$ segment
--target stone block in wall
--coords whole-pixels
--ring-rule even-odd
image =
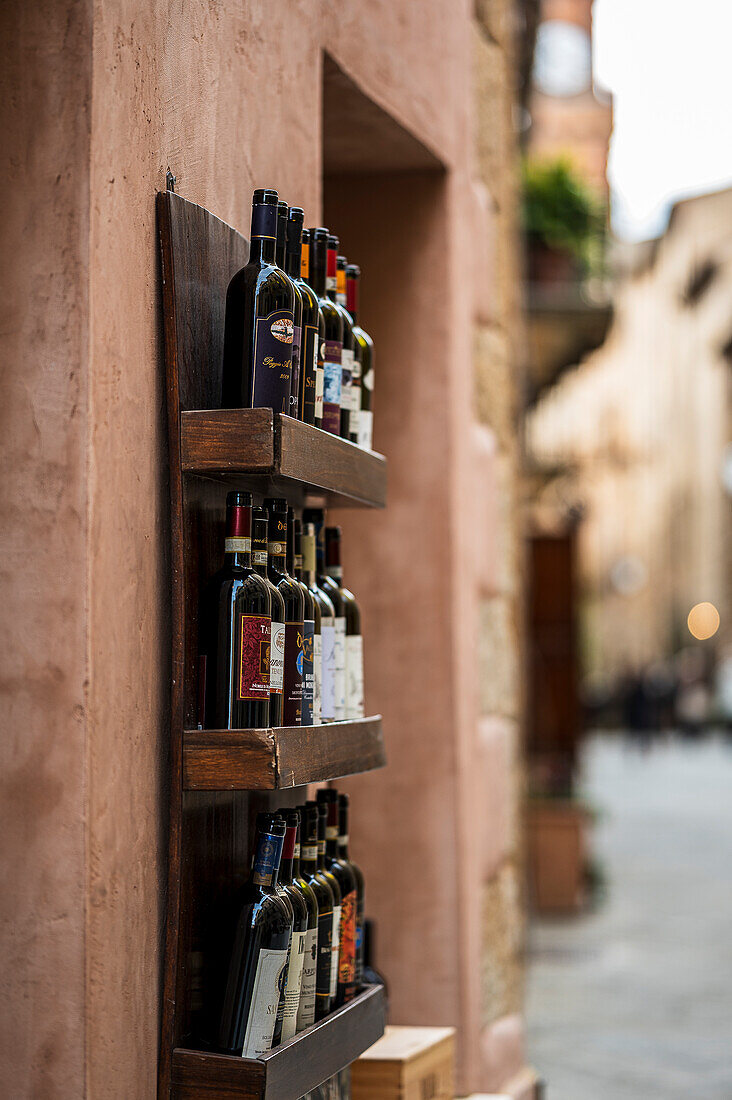
[[[519,641],[514,600],[506,596],[498,596],[479,602],[478,670],[479,714],[484,715],[496,714],[515,719],[520,714],[520,698]]]
[[[522,904],[523,892],[520,874],[514,861],[506,861],[490,881],[483,885],[482,910],[481,993],[481,1019],[483,1028],[487,1029],[502,1017],[520,1013],[522,1006],[523,980],[523,947],[524,925]],[[508,1070],[501,1079],[497,1076],[494,1083],[498,1084],[510,1074]]]
[[[488,324],[495,323],[498,319],[497,279],[498,275],[497,230],[497,205],[495,199],[488,186],[480,180],[472,179],[471,186],[473,197],[474,239],[473,247],[471,251],[473,266],[472,288],[473,292],[473,316],[477,323]]]
[[[499,528],[501,503],[499,499],[499,458],[496,438],[492,430],[481,424],[472,424],[472,458],[473,498],[475,502],[474,552],[475,558],[473,569],[479,593],[483,596],[494,596],[500,593],[500,560],[499,551],[502,541]]]
[[[496,326],[478,325],[475,329],[473,354],[475,379],[476,411],[478,419],[492,428],[498,437],[501,450],[513,451],[516,445],[517,427],[516,381],[512,363],[510,342],[504,329]]]
[[[480,846],[479,864],[481,881],[488,881],[494,877],[504,862],[518,847],[517,823],[518,789],[518,726],[514,721],[498,716],[480,718],[478,729],[477,749],[480,761],[481,798],[480,831],[478,842]]]

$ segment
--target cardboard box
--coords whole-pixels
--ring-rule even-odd
[[[454,1100],[454,1028],[388,1026],[383,1037],[360,1057],[352,1066],[352,1100]]]

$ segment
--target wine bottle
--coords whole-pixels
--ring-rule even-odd
[[[303,597],[302,667],[302,710],[301,725],[313,725],[313,708],[314,704],[313,693],[313,646],[315,626],[313,600],[308,588],[298,576],[296,562],[296,522],[293,508],[288,507],[287,549],[286,564],[287,573],[299,587]]]
[[[336,1008],[354,998],[356,990],[356,930],[357,886],[354,874],[350,867],[340,856],[338,849],[339,815],[338,792],[331,788],[318,790],[317,801],[327,806],[326,841],[326,865],[337,879],[341,893],[341,914],[339,940],[339,959],[336,998]]]
[[[293,327],[292,360],[288,414],[294,418],[298,418],[301,357],[303,302],[301,292],[290,271],[287,247],[290,207],[281,199],[278,203],[276,252],[276,261],[279,268],[285,272],[293,288],[294,297],[293,314]]]
[[[296,1035],[309,916],[307,905],[301,889],[293,882],[293,865],[299,818],[295,811],[287,811],[285,818],[286,829],[279,873],[279,885],[287,896],[294,914],[293,930],[287,962],[286,978],[280,1000],[272,1045],[274,1047]]]
[[[222,405],[227,408],[248,407],[270,407],[275,412],[289,412],[294,324],[295,295],[292,282],[277,266],[275,256],[278,194],[273,190],[256,190],[253,197],[251,237],[249,262],[232,278],[227,288],[222,383]]]
[[[349,438],[353,443],[358,443],[358,425],[360,416],[361,398],[361,358],[360,349],[356,342],[355,332],[353,328],[353,320],[347,307],[347,258],[342,255],[337,255],[337,302],[348,314],[353,335],[353,343],[351,367],[351,380],[349,410]]]
[[[332,951],[330,977],[330,993],[331,1007],[335,1006],[337,991],[338,972],[340,955],[340,933],[341,905],[342,897],[339,883],[332,871],[328,867],[326,861],[326,845],[327,807],[321,803],[313,802],[317,809],[318,815],[318,870],[325,877],[333,895]]]
[[[354,352],[360,359],[361,390],[360,399],[360,408],[357,420],[357,441],[362,448],[371,450],[373,442],[373,415],[372,408],[374,384],[374,347],[372,337],[359,325],[359,299],[360,269],[357,265],[349,264],[346,269],[347,283],[347,308],[353,320]]]
[[[279,590],[283,598],[285,607],[285,638],[283,684],[283,726],[301,725],[302,716],[302,692],[304,599],[301,590],[293,578],[288,575],[286,566],[287,546],[287,501],[283,498],[266,498],[265,507],[269,513],[268,570],[269,579]]]
[[[300,289],[305,303],[305,287],[309,290],[317,308],[317,331],[312,331],[305,327],[303,335],[303,363],[301,392],[302,398],[303,420],[317,427],[322,428],[323,412],[325,329],[325,321],[319,304],[319,300],[309,280],[310,268],[310,245],[311,235],[309,230],[303,228],[301,236],[301,276]],[[310,373],[303,372],[315,370],[313,391]],[[309,419],[312,406],[312,419]],[[311,350],[310,344],[311,340],[313,345]]]
[[[332,602],[334,612],[333,657],[333,702],[332,706],[333,716],[330,720],[337,721],[346,720],[346,607],[338,586],[327,573],[325,562],[325,529],[323,509],[310,508],[303,511],[304,519],[314,525],[316,544],[316,567],[318,584]]]
[[[207,725],[214,728],[263,728],[269,725],[271,626],[271,602],[267,584],[253,571],[251,556],[251,493],[234,491],[227,495],[223,567],[205,591],[201,616],[206,662]]]
[[[271,603],[270,688],[269,723],[271,727],[282,726],[284,657],[285,643],[285,611],[283,598],[276,586],[270,580],[267,573],[268,561],[268,514],[264,508],[256,507],[252,509],[252,558],[254,571],[266,581],[270,595]]]
[[[208,929],[211,947],[205,970],[204,994],[208,1008],[204,1025],[204,1038],[219,1052],[255,1059],[271,1049],[280,995],[280,985],[285,970],[294,921],[292,909],[277,890],[277,877],[285,831],[284,823],[273,818],[272,814],[260,814],[257,819],[254,855],[249,879],[229,905],[216,914],[215,927]]]
[[[293,407],[292,416],[305,421],[305,405],[307,397],[309,423],[313,423],[315,414],[315,390],[317,371],[317,357],[320,315],[317,299],[313,291],[302,278],[302,234],[304,211],[298,207],[291,207],[288,212],[286,231],[286,272],[293,282],[301,304],[301,315],[300,348],[296,373],[293,359],[292,386],[291,394]]]
[[[305,523],[305,532],[302,537],[303,557],[303,579],[308,586],[315,603],[319,607],[320,629],[318,634],[316,618],[316,633],[314,641],[314,655],[315,695],[317,699],[314,708],[314,723],[335,721],[335,609],[329,597],[317,583],[316,566],[316,546],[315,529],[313,523]]]
[[[337,281],[337,256],[339,239],[332,234],[328,236],[327,255],[327,280],[326,284],[328,296],[335,305],[343,322],[343,338],[341,354],[340,436],[346,439],[350,439],[350,416],[354,342],[351,319],[345,307],[338,302]]]
[[[340,792],[338,796],[339,818],[338,841],[338,851],[340,858],[348,864],[354,876],[357,896],[356,904],[355,941],[355,979],[356,993],[360,990],[363,983],[365,896],[365,882],[363,874],[359,866],[349,856],[349,795]]]
[[[319,818],[317,806],[312,802],[300,808],[301,814],[302,839],[300,868],[303,877],[314,892],[318,905],[318,920],[315,1021],[320,1020],[329,1013],[331,1005],[330,989],[331,985],[333,921],[334,899],[328,879],[318,870],[318,834]]]
[[[327,527],[325,534],[326,571],[331,583],[325,587],[331,597],[336,587],[342,600],[345,622],[345,653],[346,685],[345,716],[347,720],[354,720],[364,716],[364,694],[363,649],[360,609],[355,597],[342,583],[341,546],[341,527]]]
[[[298,518],[293,516],[294,546],[294,575],[304,592],[305,598],[305,611],[303,645],[304,661],[303,665],[304,687],[304,697],[308,697],[310,708],[310,725],[321,724],[320,680],[321,676],[320,645],[322,624],[320,606],[312,594],[304,579],[302,540],[302,521]],[[316,675],[316,659],[318,664]]]
[[[320,227],[310,230],[310,264],[309,283],[319,299],[319,305],[324,321],[324,397],[322,427],[333,434],[340,435],[340,420],[342,375],[343,319],[336,305],[327,294],[326,283],[326,272],[328,257],[328,229]]]
[[[308,915],[300,999],[297,1016],[296,1031],[300,1032],[315,1022],[315,1010],[319,911],[317,898],[313,889],[308,883],[301,871],[301,839],[304,832],[301,809],[287,810],[286,821],[288,827],[294,818],[296,825],[296,834],[292,868],[292,883],[299,891],[305,903]]]

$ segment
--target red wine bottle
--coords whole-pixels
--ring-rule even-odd
[[[320,789],[317,794],[317,801],[326,805],[327,809],[326,834],[326,865],[337,879],[341,893],[341,912],[339,942],[339,959],[336,998],[336,1008],[354,998],[356,990],[356,932],[357,886],[354,874],[350,867],[340,856],[338,850],[339,816],[338,793],[334,788]]]
[[[252,562],[255,572],[266,581],[270,595],[271,603],[270,689],[269,726],[274,727],[282,726],[285,635],[285,611],[283,598],[278,589],[268,577],[268,513],[264,508],[256,507],[252,509]]]
[[[214,911],[206,936],[207,950],[204,965],[204,998],[203,1039],[215,1049],[226,1054],[257,1058],[271,1048],[280,996],[280,987],[287,960],[294,920],[292,908],[277,889],[277,878],[285,831],[284,823],[269,814],[259,814],[257,820],[254,854],[249,879],[236,896]]]
[[[287,573],[287,501],[283,498],[267,498],[264,504],[269,514],[268,567],[269,579],[275,584],[283,598],[285,609],[285,639],[283,685],[283,726],[301,725],[302,713],[303,636],[304,622],[304,600],[302,591],[296,581]]]
[[[331,1007],[335,1007],[340,949],[341,890],[337,879],[326,863],[326,843],[327,809],[323,803],[312,802],[317,807],[318,817],[318,870],[325,877],[333,895],[332,954],[331,959],[330,982],[330,993]]]
[[[315,526],[311,523],[306,523],[302,538],[303,556],[303,579],[307,585],[319,610],[316,620],[316,630],[314,642],[314,724],[335,721],[335,609],[329,597],[317,583]]]
[[[296,834],[292,868],[292,883],[299,891],[305,903],[308,915],[300,999],[297,1017],[296,1031],[300,1032],[313,1024],[315,1020],[318,928],[319,911],[317,898],[313,889],[306,880],[301,870],[301,844],[304,831],[301,810],[296,809],[287,811],[286,820],[288,828],[294,818],[296,825]]]
[[[349,264],[346,269],[347,285],[347,308],[353,320],[354,352],[360,363],[360,378],[361,382],[360,407],[356,415],[356,434],[358,444],[365,449],[373,450],[373,413],[372,408],[374,384],[374,347],[372,337],[359,325],[359,299],[360,269],[357,265]]]
[[[298,574],[296,548],[296,526],[300,521],[296,520],[293,508],[288,508],[287,549],[286,566],[288,574],[300,588],[303,596],[302,670],[302,695],[301,724],[309,726],[313,724],[313,648],[315,627],[313,598],[308,588]]]
[[[276,263],[275,252],[277,228],[277,192],[273,190],[256,190],[253,197],[251,237],[249,262],[231,280],[227,289],[222,386],[222,407],[270,407],[275,412],[288,413],[290,406],[290,396],[294,326],[295,293],[292,283]]]
[[[357,345],[353,325],[353,320],[347,308],[347,257],[338,254],[337,261],[337,303],[346,310],[351,321],[353,337],[353,344],[351,364],[351,380],[349,410],[349,438],[353,443],[358,443],[358,426],[361,403],[361,360],[360,349]]]
[[[337,277],[337,255],[339,244],[339,238],[331,234],[328,239],[327,264],[327,293],[331,300],[335,304],[343,322],[343,340],[341,354],[340,436],[346,439],[350,439],[350,419],[353,354],[354,344],[351,319],[345,307],[338,302]]]
[[[288,954],[286,977],[281,993],[272,1045],[274,1047],[296,1035],[308,923],[308,908],[301,890],[293,881],[293,864],[299,817],[291,811],[286,811],[285,819],[286,829],[279,874],[279,886],[286,895],[294,913],[293,931]]]
[[[267,583],[253,570],[251,550],[251,493],[234,491],[227,494],[226,535],[224,545],[224,564],[205,592],[201,618],[206,649],[207,723],[212,728],[263,728],[269,726],[269,675],[271,640],[271,601]]]
[[[288,251],[288,230],[290,209],[285,201],[281,200],[278,203],[276,255],[277,264],[287,275],[292,285],[294,296],[292,362],[290,382],[289,415],[297,419],[299,418],[299,397],[303,304],[302,294],[289,269]]]
[[[300,867],[302,875],[315,894],[318,905],[318,921],[315,1020],[320,1020],[329,1014],[331,1004],[330,988],[331,984],[333,919],[334,895],[327,878],[318,869],[318,838],[319,816],[316,804],[311,802],[300,808],[302,828],[301,855]]]
[[[337,591],[341,601],[345,623],[345,720],[354,720],[364,716],[363,640],[362,641],[360,608],[354,594],[342,585],[341,540],[341,527],[327,527],[325,533],[325,570],[328,580],[324,587],[335,603],[334,595]]]
[[[319,299],[319,304],[324,321],[324,398],[322,427],[333,434],[340,435],[341,390],[342,375],[343,319],[336,305],[327,292],[326,277],[329,250],[328,246],[329,232],[323,227],[310,230],[310,269],[309,282]],[[332,278],[335,290],[335,254],[334,250]]]
[[[363,983],[364,924],[365,914],[365,882],[363,874],[360,868],[349,856],[349,796],[344,793],[339,793],[338,798],[339,811],[338,854],[349,866],[354,876],[357,894],[356,911],[355,970],[356,994],[360,989]]]
[[[307,287],[313,296],[318,312],[317,332],[305,328],[303,338],[303,346],[302,397],[303,420],[321,429],[323,422],[324,360],[325,344],[325,321],[319,305],[319,300],[310,282],[310,247],[311,231],[303,228],[301,238],[301,293],[305,294],[303,287]],[[311,381],[314,369],[314,392]],[[311,402],[313,419],[309,419]]]

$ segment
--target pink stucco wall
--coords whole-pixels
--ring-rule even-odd
[[[472,1088],[480,1084],[478,991],[479,911],[471,880],[479,863],[473,808],[475,797],[475,527],[470,435],[472,298],[465,259],[471,246],[470,7],[466,0],[219,3],[119,0],[110,5],[46,5],[5,17],[5,61],[22,90],[11,111],[10,182],[17,186],[6,231],[15,262],[3,300],[8,368],[2,379],[6,446],[14,467],[5,485],[2,612],[14,625],[13,644],[2,666],[11,723],[3,805],[14,886],[3,902],[16,921],[10,994],[22,1006],[10,1024],[0,1077],[19,1083],[12,1095],[152,1097],[155,1093],[164,883],[168,667],[167,489],[154,196],[171,168],[180,193],[247,231],[251,190],[267,184],[306,208],[308,224],[322,218],[322,51],[328,52],[364,93],[441,159],[447,172],[385,177],[395,196],[359,175],[350,195],[326,183],[328,214],[370,274],[363,298],[379,343],[376,442],[390,457],[389,509],[383,516],[348,514],[344,522],[348,573],[365,610],[368,704],[386,715],[391,768],[353,783],[358,854],[369,873],[371,908],[381,923],[380,962],[391,978],[395,1020],[459,1024],[461,1079]],[[359,208],[371,201],[383,224],[382,240],[359,231]],[[412,201],[412,216],[405,222],[399,204]]]

